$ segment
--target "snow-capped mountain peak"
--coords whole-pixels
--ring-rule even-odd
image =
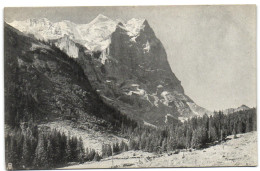
[[[125,23],[120,19],[115,20],[115,21],[102,14],[100,14],[89,23],[87,24],[76,24],[70,21],[65,20],[58,22],[51,22],[47,18],[33,19],[28,19],[24,21],[14,21],[8,24],[14,27],[18,29],[18,30],[27,34],[33,34],[37,39],[50,40],[58,39],[63,37],[66,35],[75,42],[84,45],[88,49],[92,51],[103,51],[108,47],[111,42],[111,35],[116,29],[118,23],[122,23],[122,27],[126,30],[128,35],[133,38],[130,40],[135,40],[136,37],[138,37],[140,31],[145,27],[144,23],[146,19],[137,19],[133,18]]]
[[[42,18],[38,19],[28,19],[24,21],[14,21],[8,24],[18,29],[20,31],[27,34],[31,34],[35,36],[37,39],[44,40],[49,40],[58,39],[64,36],[65,35],[69,35],[71,39],[76,37],[74,36],[78,34],[73,32],[75,32],[75,30],[73,29],[75,25],[76,24],[69,21],[63,21],[55,23],[53,23],[47,19],[45,18]]]
[[[131,36],[135,36],[139,34],[140,32],[140,30],[144,29],[145,25],[144,24],[145,19],[138,19],[134,18],[130,20],[125,24],[126,29],[129,31],[129,35]]]
[[[116,28],[117,22],[101,14],[100,14],[93,20],[88,24],[78,25],[78,27],[77,27],[79,31],[81,36],[80,36],[84,46],[93,51],[102,51],[106,49],[109,45],[111,41],[110,42],[110,37],[113,32],[114,32]]]
[[[101,22],[113,21],[111,19],[106,16],[105,16],[101,14],[100,13],[97,17],[92,20],[89,24],[93,24]]]

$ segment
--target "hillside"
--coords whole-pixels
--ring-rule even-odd
[[[5,45],[4,49],[5,61],[5,123],[14,126],[19,126],[21,122],[49,122],[57,119],[70,120],[74,122],[81,121],[89,123],[89,127],[98,127],[102,130],[107,130],[117,129],[124,121],[126,125],[132,123],[125,116],[120,114],[117,110],[105,104],[90,84],[88,78],[78,63],[54,46],[52,46],[25,35],[7,24],[4,25],[5,37],[4,41]]]

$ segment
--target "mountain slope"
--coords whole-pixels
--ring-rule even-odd
[[[94,125],[108,129],[117,128],[121,126],[124,119],[130,125],[131,121],[114,109],[106,105],[90,84],[88,79],[79,64],[60,50],[54,46],[49,45],[27,36],[5,23],[4,27],[5,39],[4,37],[5,74],[5,123],[14,126],[18,126],[22,122],[34,121],[35,122],[53,121],[53,119],[61,118],[76,121],[87,122],[93,126]]]
[[[37,22],[29,20],[19,22],[15,21],[10,24],[27,34],[33,34],[36,38],[47,40],[53,43],[62,50],[77,61],[81,65],[91,84],[106,103],[118,109],[132,118],[156,125],[164,124],[179,119],[184,120],[193,116],[201,116],[206,113],[212,113],[197,105],[185,94],[181,83],[172,71],[168,62],[166,52],[162,44],[150,26],[147,20],[143,19],[131,19],[125,23],[112,20],[105,16],[99,15],[91,22],[87,24],[77,24],[67,21],[52,23],[43,19]],[[67,27],[62,28],[60,23]],[[30,27],[30,29],[24,29]]]

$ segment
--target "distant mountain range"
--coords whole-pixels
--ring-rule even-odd
[[[25,35],[45,42],[50,45],[48,48],[55,46],[64,52],[74,60],[82,69],[95,93],[100,96],[103,102],[107,105],[118,110],[129,117],[143,122],[149,124],[160,126],[166,123],[178,120],[184,120],[193,116],[201,116],[206,113],[209,114],[213,113],[199,106],[189,97],[185,94],[181,83],[172,71],[168,62],[166,52],[161,42],[156,36],[146,19],[132,19],[126,22],[119,20],[115,21],[103,15],[98,15],[94,20],[87,24],[78,24],[68,21],[63,21],[54,23],[45,18],[41,19],[30,19],[23,21],[14,21],[8,24],[17,29]],[[43,65],[49,65],[51,72],[59,72],[58,67],[66,67],[61,63],[51,66],[51,63],[47,57],[43,57],[44,64],[38,60],[34,63],[36,67]],[[21,53],[30,49],[45,51],[46,47],[42,43],[28,42],[28,49],[21,49]],[[79,104],[86,103],[91,104],[91,100],[86,100],[86,96],[81,94],[82,98],[79,99]],[[71,105],[70,100],[64,100],[64,106]],[[70,97],[70,92],[66,90],[66,97]],[[71,82],[64,82],[64,86]],[[71,108],[77,106],[76,102]],[[24,60],[19,57],[19,61]]]
[[[249,107],[245,105],[242,105],[237,108],[232,108],[226,109],[222,112],[225,114],[228,114],[236,112],[245,110],[249,110],[250,108]]]

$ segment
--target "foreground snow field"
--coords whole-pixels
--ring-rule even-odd
[[[190,152],[186,151],[182,151],[178,154],[169,154],[165,153],[161,155],[157,155],[150,153],[139,151],[130,151],[119,154],[112,157],[107,158],[103,159],[99,162],[87,162],[82,164],[69,166],[61,169],[72,169],[95,168],[106,168],[117,167],[121,168],[136,167],[142,167],[140,168],[149,167],[199,167],[222,166],[257,166],[257,132],[249,132],[251,133],[239,134],[237,135],[238,139],[233,139],[233,136],[228,136],[229,140],[221,144],[209,147],[210,148],[199,150],[194,150]]]

